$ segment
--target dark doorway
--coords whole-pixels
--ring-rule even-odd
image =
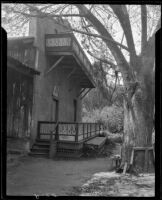
[[[77,100],[75,98],[73,104],[74,102],[74,122],[78,121],[77,120]]]
[[[59,104],[57,99],[54,99],[53,97],[52,110],[52,121],[56,121],[57,123],[58,119],[58,110],[59,112],[58,108],[58,104]]]

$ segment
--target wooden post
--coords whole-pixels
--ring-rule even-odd
[[[127,162],[126,161],[124,165],[123,174],[127,173],[126,172],[127,166]]]
[[[59,123],[57,121],[55,129],[55,140],[58,141],[59,141]]]
[[[130,165],[134,164],[133,163],[134,155],[134,149],[132,149],[131,160],[130,161]]]
[[[83,142],[85,137],[84,132],[84,122],[83,124]]]
[[[76,123],[76,132],[75,137],[75,141],[78,142],[78,123]]]
[[[55,140],[51,140],[50,143],[49,157],[50,159],[51,157],[51,159],[55,157],[57,150],[57,141]]]
[[[145,158],[144,171],[147,172],[148,170],[148,149],[146,147],[145,152]]]
[[[40,138],[40,122],[38,120],[37,129],[37,136],[39,140]]]

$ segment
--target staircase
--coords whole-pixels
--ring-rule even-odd
[[[35,157],[44,157],[48,158],[49,156],[49,152],[50,144],[49,140],[46,140],[42,139],[44,140],[38,139],[36,139],[36,140],[32,148],[31,147],[31,152],[28,154]]]

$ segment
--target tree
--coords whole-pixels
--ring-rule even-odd
[[[151,145],[151,139],[153,124],[154,96],[154,70],[155,48],[155,33],[160,27],[161,18],[160,15],[160,6],[152,5],[153,6],[139,5],[134,6],[118,5],[84,5],[80,4],[70,5],[67,4],[63,5],[43,5],[37,4],[35,5],[30,4],[20,5],[8,7],[6,8],[18,16],[22,17],[24,21],[28,19],[32,16],[53,18],[58,18],[60,24],[62,18],[66,18],[71,17],[80,19],[79,23],[83,27],[80,29],[72,23],[70,28],[66,26],[68,30],[83,34],[89,42],[89,47],[91,46],[89,53],[96,59],[107,64],[107,68],[121,73],[125,92],[124,93],[124,139],[122,155],[122,166],[125,162],[129,163],[132,149],[134,147],[145,147]],[[140,30],[141,38],[140,42],[141,50],[139,54],[137,54],[137,48],[133,36],[134,32],[132,30],[133,28],[132,23],[139,17],[138,26],[140,22]],[[122,33],[122,38],[121,42],[118,42],[113,34],[113,20],[116,20]],[[100,51],[100,55],[92,52],[94,45],[99,46],[104,44],[106,51],[104,52]],[[155,17],[151,24],[150,18],[150,13],[154,13]],[[36,11],[36,14],[29,13],[26,8]],[[141,167],[138,161],[142,155],[139,154],[139,159],[137,159],[137,165]]]

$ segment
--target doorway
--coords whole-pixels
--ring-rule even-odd
[[[73,102],[74,104],[74,122],[78,121],[77,120],[77,100],[75,98]]]
[[[58,107],[59,103],[58,100],[53,98],[52,101],[52,112],[51,121],[53,121],[57,122],[58,120],[58,114],[59,110]]]

